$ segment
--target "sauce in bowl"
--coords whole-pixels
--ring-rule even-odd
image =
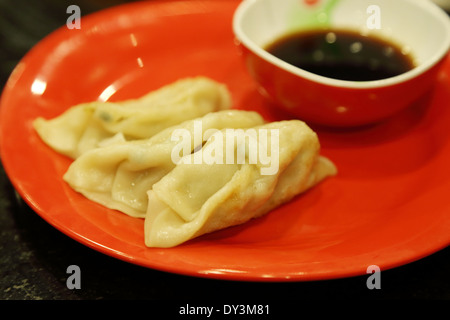
[[[367,36],[354,31],[346,30],[310,30],[283,36],[266,46],[265,50],[280,59],[301,69],[323,76],[340,80],[359,81],[367,81],[384,79],[399,75],[415,68],[413,57],[399,46],[389,41],[371,35]]]

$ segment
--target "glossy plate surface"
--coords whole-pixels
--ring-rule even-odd
[[[438,251],[450,244],[450,129],[450,64],[446,64],[434,91],[406,111],[381,124],[355,130],[328,130],[316,128],[322,143],[323,153],[336,163],[339,174],[260,219],[201,237],[171,249],[152,249],[145,247],[143,237],[143,221],[103,208],[73,191],[61,179],[71,160],[57,154],[42,143],[30,125],[37,116],[54,117],[71,106],[83,102],[96,100],[115,101],[136,97],[183,77],[199,75],[208,76],[229,86],[236,108],[256,110],[269,120],[281,120],[286,116],[273,112],[259,94],[246,71],[234,41],[231,28],[231,16],[240,1],[190,1],[156,2],[150,1],[125,5],[82,18],[80,30],[63,27],[46,38],[30,51],[14,71],[3,93],[1,103],[1,156],[5,169],[16,189],[32,208],[49,223],[72,238],[107,255],[142,266],[173,273],[212,278],[255,281],[300,281],[339,278],[365,274],[369,266],[376,265],[383,270],[406,264]]]

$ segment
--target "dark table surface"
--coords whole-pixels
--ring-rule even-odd
[[[29,208],[16,194],[4,171],[0,169],[0,300],[107,300],[111,299],[150,300],[154,299],[188,301],[215,299],[224,303],[252,298],[253,302],[273,300],[298,301],[306,299],[439,299],[450,300],[450,247],[415,262],[393,269],[381,272],[381,289],[368,290],[366,283],[369,274],[351,278],[312,282],[288,283],[250,283],[205,279],[166,273],[137,266],[109,257],[82,245],[53,228]],[[119,0],[74,1],[54,0],[0,0],[0,85],[3,86],[12,70],[24,54],[37,42],[53,30],[65,24],[67,17],[66,9],[71,4],[78,4],[83,15],[123,2]],[[82,271],[81,289],[69,289],[66,284],[68,276],[67,267],[71,265],[78,265]]]

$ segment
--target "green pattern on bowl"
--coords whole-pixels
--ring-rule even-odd
[[[291,33],[300,29],[305,29],[324,28],[329,27],[330,23],[330,18],[333,10],[339,2],[341,0],[319,0],[322,2],[318,4],[308,5],[303,4],[297,5],[293,8],[292,7],[291,13],[288,19],[288,29]]]

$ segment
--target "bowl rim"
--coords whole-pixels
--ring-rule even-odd
[[[379,88],[403,83],[413,79],[423,74],[437,64],[446,57],[450,49],[450,17],[445,11],[432,1],[401,0],[413,6],[418,6],[437,18],[445,29],[445,37],[439,50],[434,53],[431,57],[414,68],[406,72],[396,76],[384,79],[365,81],[355,81],[336,79],[323,76],[307,71],[292,65],[274,56],[255,43],[241,28],[241,22],[244,16],[252,7],[255,3],[268,0],[242,0],[234,12],[232,20],[232,29],[235,37],[236,43],[244,46],[252,52],[264,60],[286,71],[295,75],[320,84],[338,87],[357,89]]]

